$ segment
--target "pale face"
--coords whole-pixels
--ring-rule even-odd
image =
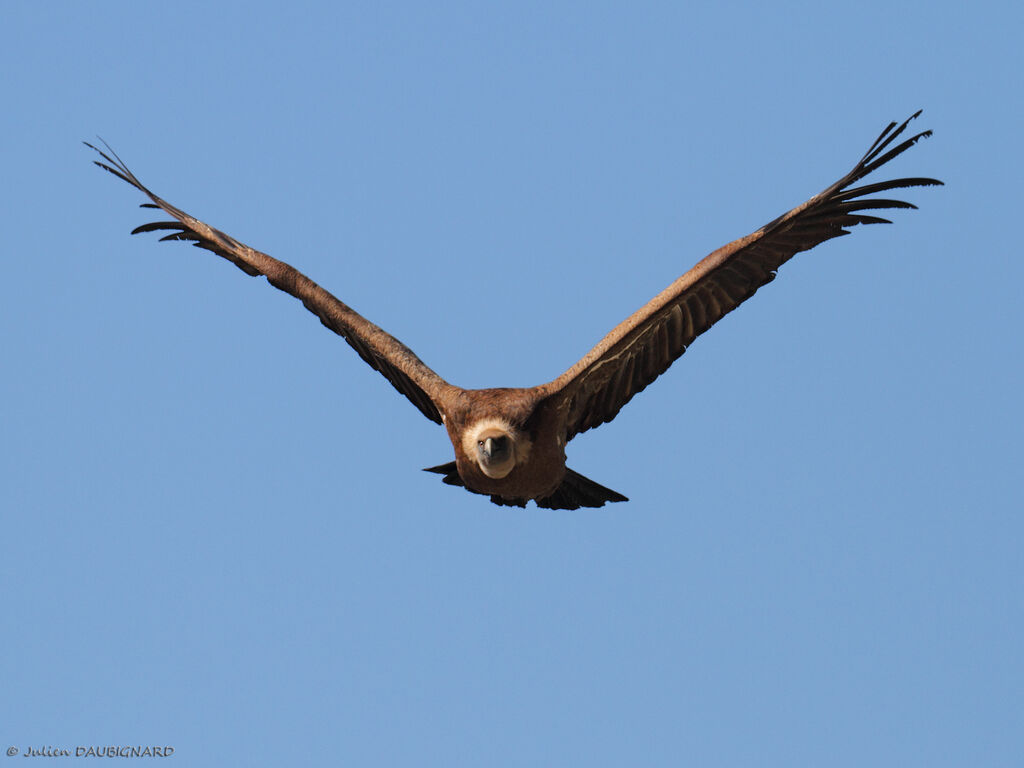
[[[484,474],[492,478],[499,479],[508,475],[516,464],[515,440],[507,432],[498,428],[492,427],[480,431],[475,435],[474,446],[476,460]]]

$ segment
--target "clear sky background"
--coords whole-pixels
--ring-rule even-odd
[[[0,622],[0,748],[170,744],[180,765],[523,766],[1020,766],[1024,757],[1024,535],[1021,196],[1023,105],[1020,3],[518,3],[6,3],[3,16],[2,369],[0,380]],[[137,192],[96,168],[81,141],[101,134],[155,192],[229,233],[296,266],[410,346],[445,378],[464,387],[529,386],[555,378],[610,329],[712,249],[753,230],[842,176],[885,125],[924,107],[916,127],[936,130],[883,174],[938,176],[948,186],[905,192],[922,209],[795,257],[774,283],[718,325],[613,421],[569,445],[569,466],[632,498],[629,503],[573,512],[499,508],[419,470],[452,459],[449,440],[297,302],[206,252],[127,232],[150,218]]]

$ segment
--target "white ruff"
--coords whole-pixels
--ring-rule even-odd
[[[480,440],[501,435],[506,435],[511,439],[514,464],[524,463],[529,457],[531,442],[521,433],[503,419],[491,417],[475,423],[463,433],[462,447],[466,455],[472,457],[477,457],[477,445]],[[481,466],[481,470],[490,476],[487,470]],[[507,472],[501,476],[506,476]]]

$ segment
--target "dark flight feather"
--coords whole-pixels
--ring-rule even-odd
[[[83,142],[103,158],[95,164],[138,189],[151,199],[153,203],[143,203],[142,207],[160,209],[174,217],[177,221],[161,221],[141,225],[132,230],[132,234],[169,231],[160,241],[185,241],[223,257],[250,276],[265,275],[271,285],[300,299],[306,308],[317,315],[323,325],[344,338],[366,363],[379,372],[429,419],[440,424],[442,420],[435,399],[450,386],[427,366],[406,346],[364,318],[328,292],[289,265],[251,248],[220,231],[209,226],[161,199],[143,185],[107,145],[108,154],[87,142]]]
[[[919,112],[900,125],[891,122],[852,170],[823,192],[777,218],[755,232],[713,252],[646,305],[614,329],[583,358],[561,376],[542,388],[548,399],[548,407],[565,415],[568,438],[612,420],[621,408],[665,371],[698,336],[774,278],[779,267],[800,251],[807,250],[831,238],[849,234],[849,226],[892,222],[860,211],[917,207],[902,200],[863,198],[867,195],[898,188],[941,185],[939,180],[920,177],[895,179],[854,188],[849,186],[907,150],[919,140],[931,135],[930,130],[918,133],[885,152]]]

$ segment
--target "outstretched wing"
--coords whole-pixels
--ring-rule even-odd
[[[537,389],[548,398],[548,407],[565,414],[568,438],[612,420],[626,403],[663,373],[698,336],[756,292],[758,288],[774,279],[777,269],[795,254],[848,232],[853,224],[892,223],[863,211],[892,208],[917,208],[908,202],[868,196],[898,188],[943,184],[931,178],[903,178],[851,188],[853,184],[931,134],[930,130],[919,133],[888,149],[920,111],[900,125],[890,123],[854,168],[826,190],[747,236],[714,251],[614,329],[586,355],[556,380]]]
[[[176,220],[140,225],[131,234],[155,231],[170,231],[160,240],[184,240],[223,257],[251,276],[265,275],[269,283],[299,299],[325,326],[339,335],[373,368],[378,371],[428,418],[440,424],[442,420],[436,403],[443,392],[450,386],[425,364],[405,345],[366,319],[294,268],[248,246],[194,218],[160,198],[143,185],[107,145],[108,154],[89,143],[84,142],[104,159],[94,163],[135,187],[151,199],[152,203],[144,203],[141,207],[161,209]]]

